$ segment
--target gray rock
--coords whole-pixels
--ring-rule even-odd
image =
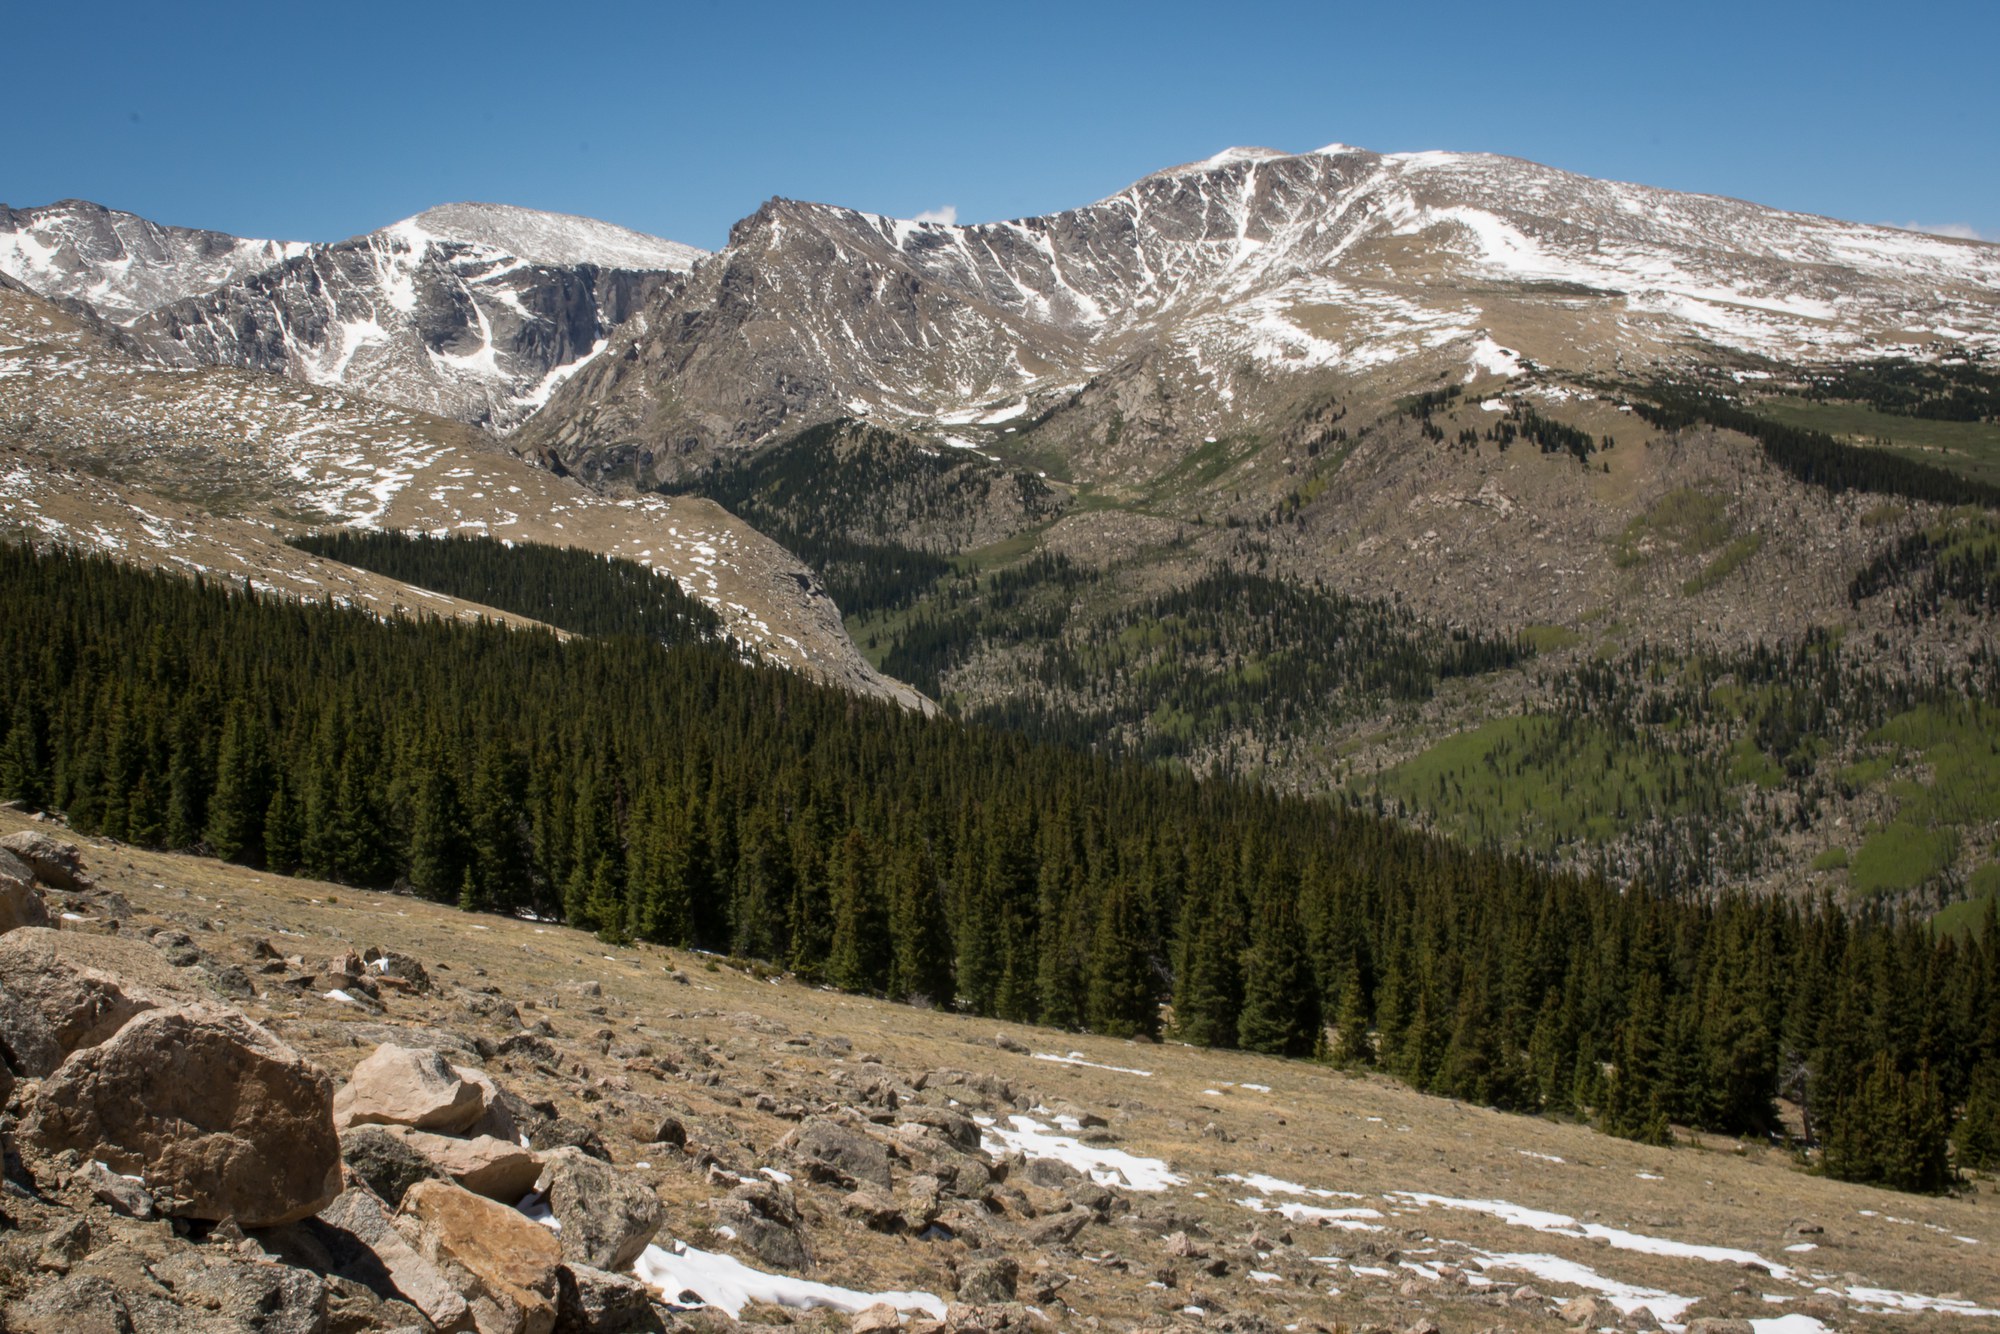
[[[571,1146],[550,1151],[535,1186],[562,1227],[558,1235],[564,1261],[617,1272],[628,1268],[658,1232],[664,1220],[664,1209],[652,1188]]]
[[[608,1163],[610,1155],[597,1131],[588,1124],[569,1117],[562,1117],[550,1122],[543,1122],[529,1132],[532,1146],[538,1150],[559,1150],[565,1148],[573,1148],[592,1158]]]
[[[960,1265],[957,1276],[957,1294],[961,1301],[975,1305],[984,1305],[1011,1302],[1015,1299],[1019,1268],[1017,1262],[1007,1256],[973,1257]]]
[[[899,1120],[903,1123],[913,1123],[934,1129],[957,1150],[964,1153],[977,1153],[980,1149],[980,1130],[976,1123],[966,1116],[951,1109],[913,1102],[899,1110]]]
[[[72,1183],[89,1191],[94,1198],[123,1216],[143,1220],[155,1217],[154,1201],[140,1178],[114,1173],[101,1162],[89,1161],[72,1176]]]
[[[850,1188],[867,1184],[886,1192],[894,1189],[887,1149],[869,1136],[849,1126],[825,1117],[811,1117],[777,1145],[815,1181],[831,1181]]]
[[[86,891],[95,887],[85,872],[80,850],[75,844],[60,841],[39,831],[27,830],[0,838],[0,847],[28,866],[39,881],[52,888],[68,891]]]
[[[119,1291],[108,1280],[92,1274],[67,1277],[4,1309],[6,1328],[14,1334],[137,1334],[130,1313]]]
[[[557,1317],[554,1334],[647,1334],[665,1329],[652,1304],[653,1292],[646,1285],[629,1276],[611,1273],[580,1264],[566,1264],[558,1269]]]
[[[344,1162],[369,1188],[392,1208],[398,1205],[409,1188],[422,1180],[443,1177],[443,1171],[414,1146],[378,1124],[351,1128],[339,1135],[340,1152]]]

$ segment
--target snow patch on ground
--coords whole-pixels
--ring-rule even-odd
[[[1062,1064],[1100,1069],[1114,1072],[1131,1074],[1143,1077],[1152,1077],[1153,1072],[1146,1070],[1099,1063],[1088,1060],[1080,1052],[1071,1052],[1065,1055],[1059,1055],[1051,1053],[1034,1053],[1032,1059]]]
[[[634,1265],[633,1273],[642,1281],[660,1291],[669,1303],[679,1306],[707,1305],[723,1310],[733,1319],[750,1303],[763,1303],[794,1309],[828,1308],[853,1314],[879,1304],[923,1312],[939,1320],[946,1315],[946,1303],[933,1293],[893,1291],[870,1293],[757,1270],[729,1256],[702,1251],[675,1241],[670,1249],[650,1244]]]
[[[1171,1172],[1162,1160],[1139,1156],[1115,1149],[1086,1145],[1073,1137],[1053,1134],[1049,1127],[1028,1116],[1016,1114],[1009,1117],[1010,1128],[1003,1128],[988,1118],[977,1118],[983,1129],[982,1148],[997,1157],[1016,1150],[1031,1158],[1053,1158],[1089,1175],[1097,1184],[1150,1192],[1162,1191],[1171,1186],[1186,1184],[1186,1177]]]

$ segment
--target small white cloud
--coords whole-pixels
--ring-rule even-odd
[[[1899,229],[1918,232],[1951,238],[1980,241],[1999,239],[1987,236],[1968,224],[1960,223],[1929,224],[1916,222],[1886,224]]]
[[[937,208],[925,210],[917,214],[914,220],[919,223],[932,223],[946,225],[955,225],[957,220],[957,211],[955,205],[948,204]]]

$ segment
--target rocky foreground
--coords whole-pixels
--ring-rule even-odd
[[[1956,1200],[1917,1200],[1806,1178],[1778,1155],[1720,1143],[1667,1152],[1456,1105],[1294,1062],[1093,1040],[1083,1054],[1046,1035],[837,996],[728,962],[664,950],[608,947],[575,932],[106,845],[77,848],[52,827],[1,812],[0,956],[0,1130],[8,1147],[0,1217],[0,1330],[476,1331],[499,1334],[791,1325],[923,1331],[1090,1327],[1418,1331],[1685,1328],[1700,1334],[1988,1327],[2000,1316],[1991,1185]]]

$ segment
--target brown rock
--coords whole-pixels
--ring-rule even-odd
[[[43,1084],[24,1137],[48,1154],[71,1149],[122,1174],[140,1175],[162,1212],[204,1219],[232,1218],[246,1227],[274,1226],[315,1214],[340,1193],[339,1147],[331,1118],[332,1078],[240,1013],[214,1005],[148,1010],[134,1018],[107,1041],[74,1054]]]
[[[0,838],[0,847],[28,866],[36,878],[46,885],[60,890],[83,891],[95,887],[84,871],[80,850],[75,844],[63,842],[39,831],[27,830]]]
[[[390,1286],[445,1334],[473,1328],[472,1311],[453,1283],[437,1265],[418,1252],[398,1230],[380,1201],[364,1189],[347,1190],[319,1214],[318,1222],[354,1247],[372,1256],[386,1274]]]
[[[347,1085],[341,1088],[334,1101],[334,1118],[340,1129],[367,1124],[393,1124],[449,1133],[467,1130],[485,1110],[480,1087],[463,1079],[437,1050],[407,1048],[385,1043],[356,1066]]]
[[[0,935],[24,927],[47,927],[50,919],[31,868],[9,852],[0,849]]]
[[[6,1042],[16,1073],[34,1078],[51,1074],[69,1053],[101,1043],[137,1014],[169,1000],[157,986],[135,984],[134,977],[155,983],[167,969],[148,946],[132,941],[24,927],[0,937],[0,1041]]]
[[[553,1232],[514,1210],[443,1181],[423,1181],[412,1187],[404,1198],[400,1213],[414,1224],[416,1250],[446,1272],[467,1302],[478,1334],[551,1334],[556,1320],[561,1249]]]
[[[533,1189],[544,1165],[539,1154],[491,1136],[457,1139],[394,1125],[384,1130],[417,1152],[445,1176],[474,1193],[514,1206]]]
[[[849,1327],[852,1334],[878,1334],[882,1331],[897,1329],[901,1323],[901,1314],[896,1308],[885,1303],[878,1303],[853,1315]]]
[[[1733,1318],[1709,1317],[1700,1317],[1689,1322],[1685,1328],[1684,1334],[1754,1334],[1754,1328],[1748,1320]]]

